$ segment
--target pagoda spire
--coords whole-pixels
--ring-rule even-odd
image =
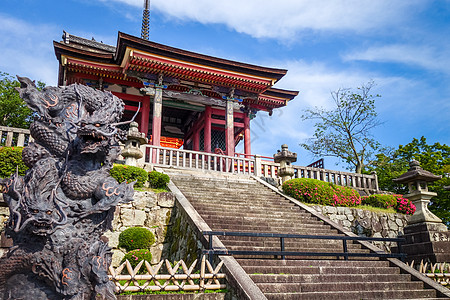
[[[144,3],[143,18],[142,22],[141,37],[143,39],[149,40],[149,21],[150,9],[149,11],[150,4],[150,0],[145,0]]]

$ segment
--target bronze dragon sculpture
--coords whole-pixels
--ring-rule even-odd
[[[125,137],[124,132],[116,127],[120,122],[124,108],[124,102],[110,93],[77,84],[60,87],[46,87],[40,92],[30,79],[18,77],[21,86],[18,90],[22,98],[34,112],[36,117],[30,128],[34,142],[27,145],[23,150],[23,160],[29,169],[23,177],[15,174],[1,182],[3,195],[10,211],[6,232],[13,240],[14,245],[0,260],[0,299],[69,299],[73,300],[94,299],[98,293],[105,299],[115,299],[114,286],[108,279],[107,271],[111,261],[111,251],[101,235],[110,228],[116,205],[132,201],[133,184],[118,184],[108,173],[120,152],[119,141]]]

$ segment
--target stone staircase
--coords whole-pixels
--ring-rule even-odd
[[[422,281],[413,281],[410,274],[401,274],[401,268],[392,265],[389,261],[376,258],[351,258],[347,261],[332,256],[288,257],[285,261],[274,257],[258,255],[244,256],[234,256],[245,271],[268,299],[433,299],[437,297],[435,289],[425,289]],[[167,171],[173,182],[213,231],[281,233],[317,235],[344,235],[310,213],[253,179],[240,177],[203,176]],[[220,240],[228,250],[247,250],[280,251],[280,238],[221,236]],[[332,240],[288,239],[285,243],[285,251],[318,252],[334,253],[343,251],[342,240]],[[350,253],[371,251],[356,242],[348,242],[348,249]]]

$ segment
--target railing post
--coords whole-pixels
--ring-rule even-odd
[[[347,240],[345,239],[343,239],[343,243],[344,257],[345,260],[348,260],[348,255]]]
[[[284,237],[280,237],[280,240],[281,252],[284,252],[285,250],[285,248]],[[285,255],[282,255],[281,258],[283,260],[285,260]]]
[[[208,259],[211,265],[212,265],[213,261],[213,256],[212,252],[213,248],[213,236],[214,235],[210,234],[208,236],[208,251],[209,249],[208,255]]]
[[[13,136],[13,131],[9,131],[7,134],[6,141],[6,147],[10,147],[12,146]]]
[[[260,177],[262,176],[262,172],[261,157],[260,155],[255,155],[254,158],[254,175],[258,177]]]

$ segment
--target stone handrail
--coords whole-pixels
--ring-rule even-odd
[[[255,155],[251,158],[235,157],[211,153],[161,147],[150,145],[146,145],[142,147],[145,154],[144,162],[155,166],[166,167],[173,167],[211,171],[216,171],[226,173],[243,174],[276,178],[280,164],[275,162],[262,159],[260,155]],[[351,187],[359,189],[378,190],[378,183],[376,174],[360,174],[309,167],[297,166],[293,166],[295,172],[293,178],[311,178],[333,183],[338,185]]]
[[[27,129],[0,126],[0,145],[11,147],[17,146],[18,147],[22,147],[26,145],[26,143],[29,143],[33,141],[33,139],[30,135],[30,131]]]

